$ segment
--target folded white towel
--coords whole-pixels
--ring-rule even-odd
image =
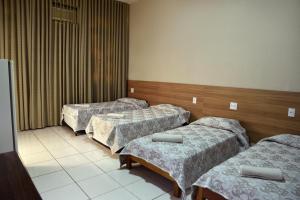
[[[126,115],[119,113],[108,113],[107,116],[114,118],[122,118]]]
[[[162,134],[154,134],[152,137],[152,141],[155,142],[163,142],[178,143],[182,143],[183,141],[183,137],[180,135],[163,134]]]
[[[284,181],[284,178],[281,170],[277,168],[258,167],[256,167],[243,165],[241,166],[240,167],[240,175],[246,177],[259,178],[269,180]]]

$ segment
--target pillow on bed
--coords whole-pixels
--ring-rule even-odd
[[[142,108],[147,108],[148,106],[147,102],[145,100],[141,100],[133,98],[126,97],[124,98],[117,99],[118,102],[121,102],[135,105]]]
[[[165,109],[170,110],[172,110],[179,113],[183,113],[188,112],[181,107],[176,106],[171,104],[160,104],[152,106],[153,107],[165,110]]]
[[[271,137],[265,138],[259,141],[259,143],[264,141],[268,141],[275,142],[289,146],[300,149],[300,136],[295,133],[293,134],[284,134],[276,135]]]
[[[240,144],[242,145],[243,149],[245,149],[249,147],[249,140],[245,130],[240,124],[238,120],[225,118],[217,117],[205,117],[201,118],[190,124],[199,125],[200,125],[214,128],[226,130],[236,134],[238,138]]]

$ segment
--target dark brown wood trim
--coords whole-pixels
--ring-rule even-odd
[[[218,194],[206,188],[204,188],[198,187],[196,190],[196,195],[195,200],[206,200],[204,199],[211,200],[226,200],[225,198]]]
[[[0,154],[0,193],[1,199],[18,200],[40,200],[41,198],[30,177],[25,168],[22,164],[16,152],[9,152],[7,153]]]

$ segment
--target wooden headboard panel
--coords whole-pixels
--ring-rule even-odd
[[[192,112],[191,119],[192,121],[203,116],[217,116],[238,119],[247,130],[251,142],[256,142],[262,138],[282,133],[289,133],[300,134],[300,92],[287,92],[264,90],[248,89],[225,87],[171,83],[142,81],[138,81],[128,80],[128,96],[147,100],[152,105],[164,103],[168,103],[180,106]],[[290,107],[296,108],[296,118],[289,118],[287,114]],[[238,111],[229,110],[229,105],[231,101],[238,103]],[[197,104],[192,104],[192,97],[197,97]],[[134,93],[129,92],[131,88],[134,88]]]

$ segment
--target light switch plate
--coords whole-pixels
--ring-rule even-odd
[[[234,102],[230,102],[230,110],[237,110],[238,108],[238,103]]]
[[[132,93],[134,93],[134,88],[131,88],[130,91]]]
[[[197,97],[193,97],[192,99],[192,103],[195,104],[197,103]]]
[[[294,108],[288,108],[288,117],[295,117],[296,111],[296,109]]]

